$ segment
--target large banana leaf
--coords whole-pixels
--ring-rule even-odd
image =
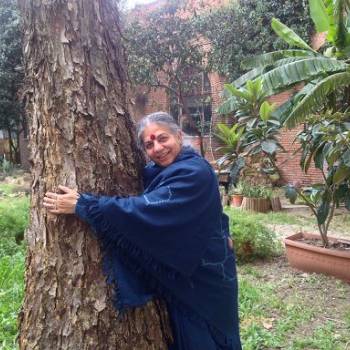
[[[313,52],[315,52],[306,42],[291,29],[275,18],[273,18],[271,24],[272,29],[273,29],[278,36],[286,42],[293,47],[298,47],[302,49],[309,50]]]
[[[252,69],[258,67],[265,67],[273,64],[277,61],[287,57],[293,57],[300,58],[314,56],[319,55],[309,50],[291,49],[288,50],[281,50],[267,53],[246,58],[242,61],[241,65],[243,69]]]
[[[328,30],[330,26],[330,22],[329,15],[328,15],[326,7],[323,0],[309,0],[310,11],[310,15],[315,25],[317,33],[318,32],[323,32],[328,31]]]
[[[238,88],[244,85],[245,85],[248,80],[252,80],[264,73],[265,69],[264,67],[259,67],[249,71],[231,83]]]
[[[322,78],[318,78],[318,79],[313,80],[308,83],[297,93],[287,101],[283,104],[278,107],[272,114],[272,116],[276,119],[282,124],[284,124],[286,119],[295,107],[300,100],[311,91],[318,82],[322,80]]]
[[[260,76],[263,81],[264,90],[267,95],[271,95],[296,83],[311,80],[323,74],[344,71],[350,66],[342,61],[338,61],[334,59],[314,57],[316,58],[309,58],[301,60],[278,67]]]
[[[293,128],[299,123],[304,121],[306,116],[316,111],[322,107],[327,100],[326,99],[327,95],[332,92],[344,87],[350,85],[350,72],[340,72],[332,75],[322,80],[311,89],[307,94],[296,106],[287,118],[285,123],[288,128]]]

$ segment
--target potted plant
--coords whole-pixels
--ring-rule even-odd
[[[320,115],[308,117],[306,128],[297,136],[303,150],[301,164],[306,173],[312,161],[323,174],[324,182],[304,189],[296,184],[286,186],[286,195],[293,204],[297,198],[310,208],[317,222],[319,235],[299,233],[285,239],[288,260],[291,265],[302,270],[329,274],[350,282],[350,241],[328,237],[329,226],[334,216],[335,209],[343,202],[346,209],[350,210],[350,113],[327,112]]]
[[[246,185],[243,181],[239,181],[236,186],[231,186],[229,191],[230,201],[230,205],[233,207],[240,207],[242,203],[243,198],[244,186]]]
[[[270,199],[272,194],[272,189],[264,185],[255,185],[246,183],[243,189],[242,193],[244,197],[241,205],[241,209],[246,210],[265,213],[269,211],[271,207]]]

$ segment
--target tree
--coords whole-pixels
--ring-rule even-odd
[[[22,36],[20,31],[18,11],[15,0],[1,0],[0,3],[0,130],[6,130],[9,139],[10,157],[10,162],[19,163],[19,149],[18,144],[19,134],[23,128],[23,113],[21,104],[18,98],[18,93],[23,81],[23,73],[20,68],[22,63],[21,42]]]
[[[180,125],[185,120],[188,124],[186,130],[200,136],[205,123],[202,109],[197,118],[193,118],[196,113],[191,110],[189,97],[197,99],[196,104],[204,106],[207,101],[203,101],[203,83],[205,71],[205,58],[204,42],[199,38],[195,22],[192,17],[185,16],[182,12],[183,8],[179,2],[167,1],[164,6],[139,18],[127,19],[125,27],[125,35],[129,56],[128,62],[130,78],[135,85],[142,85],[150,88],[162,88],[167,92],[171,111],[175,118],[179,119]],[[205,93],[204,100],[209,97]]]
[[[42,205],[43,194],[49,190],[55,190],[59,184],[76,187],[81,191],[119,195],[135,194],[141,189],[140,170],[144,162],[136,147],[134,127],[127,109],[127,79],[117,11],[111,0],[97,1],[83,0],[79,1],[57,0],[42,2],[31,0],[19,0],[24,24],[24,46],[26,81],[24,92],[28,117],[33,180],[32,187],[30,225],[26,233],[28,248],[26,263],[26,280],[25,297],[20,317],[19,345],[21,350],[50,349],[167,349],[165,342],[169,331],[165,310],[151,302],[144,308],[128,312],[122,320],[118,319],[111,302],[111,290],[106,283],[101,267],[101,254],[97,242],[91,235],[87,226],[72,216],[50,217]]]
[[[212,47],[209,57],[209,65],[211,70],[217,71],[225,76],[231,81],[243,74],[244,70],[241,66],[242,60],[248,56],[285,48],[286,44],[276,36],[270,26],[270,21],[272,17],[278,18],[296,31],[305,39],[309,39],[312,28],[308,13],[307,3],[303,0],[240,0],[239,2],[231,0],[227,5],[198,18],[202,34],[209,39]]]

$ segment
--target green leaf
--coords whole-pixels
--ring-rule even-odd
[[[264,67],[258,67],[260,68],[256,68],[246,73],[231,83],[238,88],[244,85],[245,85],[248,80],[252,80],[264,73],[265,69]]]
[[[267,140],[269,141],[263,141],[261,144],[262,150],[267,153],[270,154],[274,154],[276,152],[277,148],[277,146],[275,142],[273,141]]]
[[[298,196],[298,194],[296,190],[293,186],[286,186],[285,189],[285,196],[289,199],[292,204],[294,204]]]
[[[328,31],[330,25],[329,21],[329,17],[327,13],[327,10],[323,1],[324,0],[309,0],[310,11],[310,15],[315,25],[317,32],[323,32]]]
[[[339,184],[340,183],[346,179],[348,179],[350,176],[350,168],[349,168],[345,166],[340,166],[335,173],[333,177],[333,181],[335,184]]]
[[[343,161],[345,166],[350,167],[350,149],[349,149],[342,155],[342,159]]]
[[[278,36],[290,45],[315,52],[308,44],[291,29],[275,18],[273,18],[271,24],[272,29],[273,29]]]
[[[326,98],[330,93],[335,91],[343,87],[350,85],[350,73],[346,72],[340,72],[332,75],[322,80],[313,87],[302,99],[296,106],[288,116],[285,120],[285,125],[289,128],[293,128],[299,123],[304,121],[307,116],[314,112],[315,112],[327,102]]]
[[[307,58],[281,66],[277,67],[259,77],[263,80],[263,85],[265,93],[269,96],[296,83],[312,80],[327,73],[334,73],[347,70],[346,69],[350,66],[344,62],[328,58],[315,57],[313,58]]]
[[[224,88],[232,95],[239,98],[245,99],[247,98],[246,94],[238,89],[232,84],[224,84]]]
[[[275,109],[273,104],[271,104],[267,101],[264,101],[261,105],[259,110],[259,114],[261,119],[266,122],[269,120],[274,109]]]
[[[252,69],[258,67],[264,67],[278,63],[281,59],[286,58],[292,58],[301,59],[307,57],[312,57],[318,54],[308,50],[290,49],[287,50],[282,50],[266,53],[259,55],[246,58],[242,61],[241,65],[243,69]]]
[[[323,200],[321,204],[317,209],[317,220],[320,225],[324,224],[328,216],[330,208],[330,202],[327,200]]]

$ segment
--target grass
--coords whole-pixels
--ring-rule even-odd
[[[251,218],[259,223],[267,225],[280,224],[300,225],[304,224],[305,219],[288,213],[282,212],[273,212],[273,211],[266,213],[255,213],[247,211],[242,211],[242,210],[230,207],[226,207],[225,212],[230,216],[239,218],[242,217],[247,218]]]
[[[347,295],[346,303],[349,296],[350,287],[339,281],[335,283],[332,279],[317,275],[310,275],[300,278],[300,274],[294,274],[287,270],[287,274],[280,272],[272,279],[270,271],[266,274],[265,265],[257,266],[250,265],[239,266],[240,288],[240,299],[241,335],[245,350],[270,349],[285,349],[289,350],[310,349],[333,350],[345,350],[349,340],[348,335],[350,330],[349,311],[344,313],[340,304],[338,309],[327,300],[323,300],[324,285],[331,286],[334,295]]]
[[[17,315],[21,305],[24,291],[24,271],[25,245],[21,239],[28,220],[29,199],[23,195],[22,197],[6,197],[0,198],[0,297],[1,301],[0,306],[0,349],[5,350],[9,350],[16,349],[15,341],[17,333]],[[1,190],[11,191],[11,186],[6,187],[1,186]]]

